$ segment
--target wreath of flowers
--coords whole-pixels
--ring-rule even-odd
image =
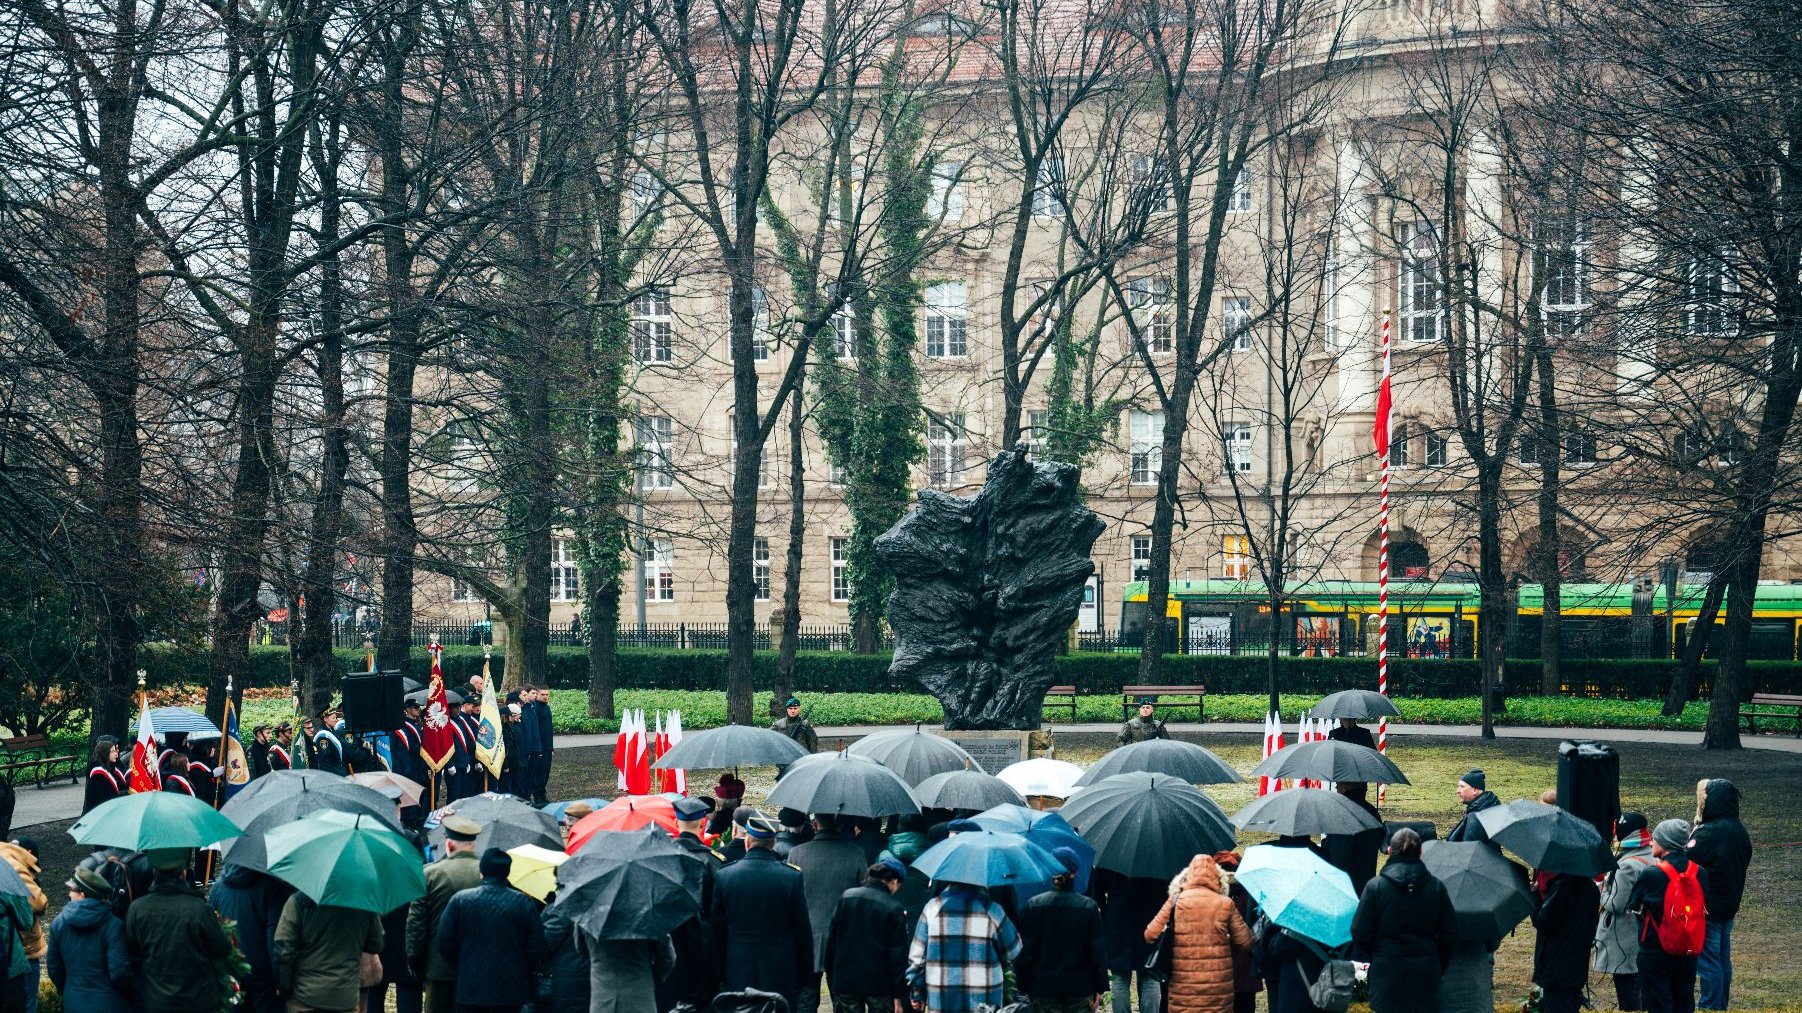
[[[243,1007],[242,983],[253,971],[238,942],[235,920],[216,915],[228,941],[229,949],[225,958],[217,967],[218,978],[222,999],[220,1009],[221,1013],[230,1013]]]

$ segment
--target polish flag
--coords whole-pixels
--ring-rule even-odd
[[[161,790],[160,770],[150,711],[146,697],[141,696],[141,712],[137,739],[133,747],[131,768],[129,777],[130,789],[134,792],[152,792]]]
[[[1273,753],[1281,751],[1285,747],[1284,732],[1280,711],[1274,714],[1272,718],[1272,733],[1273,737],[1272,748]],[[1280,791],[1284,788],[1283,779],[1274,779],[1272,787],[1272,791]]]
[[[623,791],[627,790],[627,779],[626,775],[630,732],[630,710],[622,714],[613,749],[613,762],[616,768],[618,790]]]
[[[672,748],[682,741],[682,729],[679,709],[671,712],[668,731],[668,745]],[[680,794],[686,795],[685,771],[679,769],[666,772],[666,777],[669,781],[669,787],[674,791]]]
[[[664,730],[662,710],[658,710],[654,718],[654,733],[650,741],[647,760],[650,785],[653,790],[659,792],[663,790],[664,772],[650,768],[667,750],[667,741]]]
[[[1271,730],[1271,715],[1267,712],[1263,725],[1262,758],[1266,759],[1271,755],[1273,738]],[[1259,797],[1267,796],[1271,791],[1271,778],[1267,776],[1260,776],[1257,793]]]

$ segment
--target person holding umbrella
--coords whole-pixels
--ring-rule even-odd
[[[1458,935],[1456,915],[1446,889],[1421,863],[1421,842],[1417,831],[1403,827],[1391,838],[1388,863],[1362,892],[1351,930],[1356,953],[1370,961],[1370,1003],[1374,1013],[1435,1013],[1439,1008],[1439,979],[1450,960]]]
[[[1483,843],[1489,841],[1489,834],[1477,817],[1481,812],[1501,806],[1499,799],[1486,788],[1486,774],[1482,768],[1473,768],[1459,779],[1456,790],[1458,799],[1465,807],[1465,814],[1446,837],[1447,841],[1452,843],[1468,841]]]
[[[265,873],[228,862],[209,890],[208,903],[221,917],[233,920],[241,952],[251,970],[246,979],[240,982],[246,1007],[252,1013],[279,1013],[284,1007],[276,992],[272,949],[279,918],[292,889],[289,885]]]
[[[699,913],[672,931],[671,940],[674,950],[674,968],[658,987],[658,1010],[668,1010],[679,1001],[686,1001],[698,1008],[704,1008],[716,992],[712,967],[707,951],[715,878],[722,866],[722,859],[702,841],[700,835],[711,807],[699,799],[683,797],[672,801],[679,830],[673,844],[701,866],[702,875]]]
[[[1108,989],[1109,978],[1102,952],[1102,920],[1098,904],[1075,890],[1076,875],[1081,863],[1075,850],[1062,845],[1051,852],[1064,870],[1052,879],[1052,890],[1035,895],[1026,905],[1019,919],[1022,951],[1015,968],[1020,989],[1031,998],[1034,1010],[1043,1013],[1087,1013],[1095,1008],[1099,995]]]
[[[799,994],[799,1009],[818,1009],[828,930],[845,891],[856,887],[862,882],[868,866],[861,846],[841,833],[839,819],[829,812],[814,815],[815,839],[793,847],[788,856],[788,862],[803,873],[802,884],[813,934],[814,965]]]
[[[273,956],[276,991],[287,998],[291,1009],[348,1013],[361,1007],[361,955],[381,953],[386,941],[380,916],[370,911],[317,903],[297,891],[285,902],[276,930]]]
[[[1641,920],[1627,905],[1635,884],[1653,865],[1652,841],[1647,819],[1641,812],[1627,812],[1616,821],[1615,831],[1619,852],[1616,869],[1608,874],[1601,896],[1601,908],[1594,944],[1593,970],[1611,975],[1614,981],[1618,1009],[1625,1011],[1642,1010],[1637,961]]]
[[[458,1013],[516,1013],[535,996],[536,973],[546,954],[540,905],[509,882],[512,857],[497,848],[489,848],[479,860],[480,884],[452,896],[437,926],[436,951],[456,976],[455,997]]]
[[[1360,745],[1373,749],[1377,748],[1376,742],[1370,731],[1358,723],[1358,717],[1338,717],[1338,724],[1328,732],[1328,739]]]
[[[1168,895],[1166,881],[1148,877],[1129,877],[1097,867],[1094,874],[1095,893],[1102,909],[1104,962],[1109,972],[1113,1008],[1120,1011],[1130,1009],[1136,975],[1139,1008],[1158,1009],[1162,1001],[1162,984],[1158,977],[1145,970],[1153,946],[1143,938],[1144,926],[1157,915]]]
[[[910,945],[907,979],[917,1005],[928,1013],[972,1013],[982,1006],[999,1007],[1003,1001],[1004,966],[1018,959],[1022,949],[1019,933],[998,904],[980,887],[949,881],[943,893],[926,904]]]
[[[1235,1002],[1234,955],[1250,951],[1252,944],[1251,931],[1222,887],[1219,867],[1212,856],[1198,854],[1170,884],[1170,897],[1143,933],[1147,942],[1155,941],[1171,926],[1171,970],[1166,997],[1170,1013],[1231,1013]]]
[[[1543,995],[1542,1013],[1579,1013],[1583,1008],[1590,952],[1599,918],[1600,894],[1593,878],[1550,870],[1553,874],[1531,920],[1536,930],[1533,982],[1541,987]]]
[[[132,959],[143,1013],[190,1013],[221,1008],[223,998],[217,966],[230,954],[231,944],[214,912],[186,878],[190,849],[172,847],[153,849],[148,856],[155,875],[148,895],[133,902],[126,916],[125,931],[128,952]]]
[[[1368,782],[1344,781],[1333,785],[1338,794],[1349,800],[1376,822],[1376,826],[1349,834],[1327,834],[1322,837],[1321,850],[1329,863],[1347,873],[1352,882],[1353,889],[1361,894],[1368,882],[1375,877],[1384,833],[1380,813],[1368,800]]]

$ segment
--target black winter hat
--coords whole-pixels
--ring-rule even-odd
[[[1617,840],[1624,840],[1629,836],[1639,831],[1648,829],[1649,825],[1647,818],[1644,814],[1637,812],[1626,812],[1619,817],[1615,826],[1615,836]]]
[[[503,850],[496,848],[490,848],[482,854],[479,865],[480,873],[484,878],[506,878],[510,873],[512,862],[511,856]]]
[[[1479,791],[1486,791],[1486,776],[1484,770],[1480,768],[1474,768],[1459,778],[1461,783]]]

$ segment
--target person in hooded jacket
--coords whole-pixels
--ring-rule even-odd
[[[1542,1013],[1578,1013],[1583,1007],[1588,975],[1588,958],[1599,916],[1600,894],[1593,878],[1556,872],[1552,877],[1531,918],[1536,932],[1533,981],[1542,988]]]
[[[1165,987],[1169,1013],[1230,1013],[1234,1008],[1235,985],[1234,960],[1236,953],[1249,953],[1252,945],[1251,932],[1223,887],[1218,865],[1210,855],[1197,855],[1170,884],[1170,897],[1144,931],[1146,942],[1155,942],[1168,926],[1173,926],[1170,977]]]
[[[1457,787],[1457,796],[1466,809],[1464,815],[1445,838],[1447,842],[1468,842],[1489,843],[1488,833],[1476,817],[1484,811],[1501,805],[1497,796],[1486,788],[1486,773],[1480,768],[1474,768],[1460,778]]]
[[[121,922],[110,910],[111,886],[96,870],[78,868],[66,885],[70,900],[52,923],[45,967],[52,984],[63,997],[63,1008],[74,1013],[129,1013],[134,976]]]
[[[19,930],[19,942],[27,962],[25,989],[25,1013],[36,1013],[41,968],[47,949],[48,899],[37,883],[40,870],[37,854],[38,848],[34,840],[23,836],[13,841],[0,843],[0,860],[10,866],[27,889],[27,898],[30,917],[29,924]]]
[[[548,896],[541,918],[546,957],[540,973],[548,979],[548,989],[540,983],[536,1005],[536,1013],[588,1013],[591,1000],[591,962],[587,946],[581,932],[566,911],[555,906],[555,892]]]
[[[1654,865],[1647,817],[1637,812],[1627,812],[1618,819],[1615,828],[1619,851],[1616,869],[1608,874],[1601,892],[1601,906],[1593,949],[1593,970],[1612,975],[1619,1009],[1623,1011],[1643,1010],[1637,972],[1641,919],[1626,907],[1637,879]]]
[[[1351,928],[1355,953],[1372,964],[1369,974],[1370,1005],[1374,1013],[1437,1013],[1440,976],[1450,961],[1457,938],[1456,917],[1446,888],[1421,864],[1421,840],[1415,831],[1404,827],[1391,838],[1388,863],[1363,891]]]
[[[1731,941],[1734,921],[1741,904],[1752,847],[1749,835],[1739,818],[1740,790],[1727,779],[1704,779],[1697,784],[1697,817],[1687,849],[1689,859],[1705,870],[1708,883],[1706,898],[1707,916],[1705,945],[1697,963],[1698,1007],[1709,1010],[1728,1009],[1732,974]]]
[[[918,815],[901,816],[898,831],[889,837],[887,850],[883,853],[899,860],[907,869],[905,879],[895,896],[904,909],[907,933],[910,939],[924,905],[930,898],[930,880],[925,874],[913,868],[915,862],[929,845],[924,822]]]
[[[275,934],[283,907],[294,889],[286,883],[262,872],[228,863],[208,891],[208,903],[220,917],[231,919],[235,924],[235,935],[241,952],[251,969],[249,976],[241,983],[248,1013],[279,1013],[285,1006],[277,996],[273,958]]]
[[[1114,872],[1097,868],[1092,875],[1091,891],[1102,907],[1104,959],[1110,974],[1113,1009],[1129,1010],[1136,975],[1139,1008],[1155,1010],[1161,1006],[1162,986],[1157,977],[1145,970],[1146,962],[1153,950],[1155,941],[1147,942],[1143,931],[1168,899],[1168,883],[1160,879],[1143,877],[1129,878]]]

